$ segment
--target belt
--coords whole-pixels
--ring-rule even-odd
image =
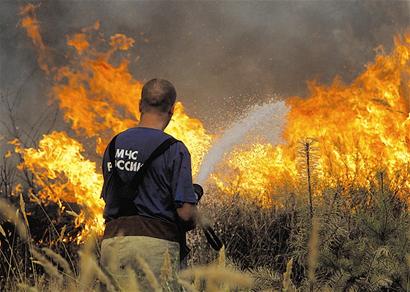
[[[147,236],[166,240],[176,242],[180,242],[180,232],[177,225],[175,223],[169,222],[159,219],[147,217],[139,215],[134,215],[132,216],[126,216],[113,219],[108,222],[106,222],[106,226],[104,232],[103,239],[106,239],[118,236]]]

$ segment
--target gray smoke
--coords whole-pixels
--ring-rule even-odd
[[[394,35],[405,32],[410,26],[409,1],[329,1],[227,1],[223,2],[203,1],[88,1],[50,0],[42,2],[37,14],[40,21],[45,42],[53,49],[58,62],[64,63],[66,35],[79,31],[83,27],[91,25],[97,20],[101,21],[101,30],[107,36],[117,33],[124,33],[136,39],[136,46],[132,50],[132,71],[137,79],[144,81],[157,76],[171,80],[176,85],[179,96],[186,106],[188,113],[201,119],[212,133],[215,127],[228,125],[231,119],[253,104],[263,102],[274,94],[283,96],[307,94],[306,81],[314,79],[327,84],[338,74],[348,83],[363,70],[365,64],[374,59],[376,46],[382,45],[387,51],[392,48]],[[18,95],[19,99],[21,119],[30,125],[47,107],[49,83],[36,65],[36,56],[31,43],[18,25],[18,8],[24,2],[12,0],[1,0],[0,5],[0,89],[11,96]]]

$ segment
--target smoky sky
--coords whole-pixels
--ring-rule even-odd
[[[56,57],[63,63],[67,51],[66,36],[92,24],[99,19],[101,23],[100,31],[107,37],[116,33],[123,33],[136,39],[135,47],[131,51],[131,71],[136,79],[146,81],[154,77],[167,78],[175,84],[179,97],[185,105],[190,115],[200,118],[210,132],[228,124],[253,104],[262,102],[273,95],[286,96],[308,96],[306,81],[313,79],[328,85],[337,74],[347,83],[355,78],[374,57],[378,46],[383,46],[387,52],[393,47],[393,36],[410,30],[410,2],[406,1],[241,1],[84,1],[50,0],[42,1],[37,13],[45,43],[52,49]],[[0,0],[0,90],[12,96],[18,96],[20,113],[29,125],[39,113],[47,116],[50,82],[36,65],[36,55],[31,42],[19,26],[18,6],[28,2]]]

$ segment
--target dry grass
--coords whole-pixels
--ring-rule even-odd
[[[355,219],[360,209],[356,207],[354,213],[344,206],[345,201],[341,201],[340,210],[324,201],[322,207],[317,203],[314,218],[310,218],[308,209],[296,208],[263,210],[248,202],[242,202],[231,196],[231,201],[222,201],[222,206],[207,205],[215,215],[209,217],[226,244],[222,250],[217,254],[207,246],[201,237],[195,239],[193,248],[199,248],[193,254],[191,267],[178,273],[172,270],[171,259],[169,253],[165,254],[160,276],[156,277],[143,257],[135,255],[135,264],[143,273],[145,282],[149,283],[149,291],[171,291],[173,278],[187,291],[331,291],[359,289],[380,291],[383,287],[399,287],[394,291],[405,291],[410,288],[410,275],[410,266],[409,247],[401,240],[393,241],[395,234],[409,234],[400,230],[408,225],[407,212],[400,214],[396,205],[389,207],[384,202],[381,210],[389,210],[393,215],[381,214],[377,206],[360,211],[369,213],[370,218],[362,216]],[[134,267],[126,267],[127,281],[122,282],[109,272],[109,267],[99,266],[99,239],[91,235],[78,252],[78,260],[72,262],[73,253],[67,258],[66,249],[55,250],[56,243],[64,244],[66,225],[58,230],[55,225],[50,227],[55,236],[52,244],[45,248],[35,243],[27,227],[30,222],[30,216],[25,212],[28,205],[21,196],[15,207],[7,201],[0,199],[0,214],[4,221],[13,223],[22,247],[26,246],[27,254],[18,254],[18,245],[10,239],[9,230],[0,226],[0,236],[8,240],[7,245],[0,247],[5,264],[8,268],[8,277],[4,282],[8,291],[89,291],[98,290],[102,287],[108,291],[146,291],[139,275],[135,273]],[[336,257],[331,264],[327,264],[323,255],[329,257],[335,248],[346,254],[357,252],[352,260],[346,258],[341,264]],[[374,236],[375,254],[366,246],[366,242],[353,241],[346,232],[346,226],[369,241]],[[332,265],[351,264],[348,260],[355,264],[354,268],[358,271],[328,270]],[[400,282],[384,272],[383,265],[401,277]],[[393,249],[400,245],[404,267],[397,259],[401,257]],[[392,234],[391,239],[382,239],[386,231]],[[9,256],[1,249],[7,247],[12,251]],[[111,258],[109,265],[116,265],[116,258]],[[350,285],[352,277],[357,277],[358,281]],[[195,258],[198,254],[198,250],[203,253],[201,257]],[[380,222],[375,219],[376,215],[381,217]],[[360,261],[357,265],[354,261],[355,257]],[[389,222],[394,223],[393,229],[389,226]],[[33,267],[26,271],[26,265]],[[331,275],[324,277],[325,272]],[[53,224],[51,217],[49,223]]]
[[[31,285],[27,282],[21,282],[9,286],[10,290],[29,291],[87,291],[98,290],[100,285],[109,291],[141,291],[135,272],[131,267],[127,267],[128,279],[127,283],[118,284],[115,278],[99,265],[97,258],[96,238],[92,234],[79,252],[79,274],[74,273],[66,259],[54,251],[48,248],[39,249],[35,247],[30,248],[32,263],[41,266],[46,273]],[[169,252],[165,254],[160,279],[157,279],[147,263],[141,256],[136,255],[135,261],[144,273],[152,291],[164,291],[164,283],[170,281],[172,277],[176,276],[179,283],[188,291],[201,291],[194,286],[199,280],[206,291],[228,291],[232,288],[251,288],[252,280],[250,276],[226,266],[224,248],[216,263],[208,266],[194,267],[183,271],[177,275],[172,270]],[[25,222],[26,215],[22,219],[19,211],[6,201],[0,199],[0,210],[3,217],[14,223],[21,238],[26,240],[30,238]],[[24,203],[19,203],[24,215]]]
[[[296,291],[291,279],[292,273],[293,263],[293,259],[290,259],[287,264],[285,273],[283,275],[283,291],[286,292],[291,292]]]
[[[318,261],[318,257],[319,251],[318,253],[319,243],[319,220],[317,217],[313,217],[312,220],[312,229],[311,234],[308,245],[309,250],[308,259],[308,279],[310,290],[313,290],[316,279],[315,278],[315,273],[317,266]]]

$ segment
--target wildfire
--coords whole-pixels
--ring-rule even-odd
[[[330,86],[322,86],[313,82],[309,84],[310,96],[306,98],[293,97],[286,100],[290,109],[283,134],[287,144],[274,147],[267,145],[255,144],[251,149],[238,149],[229,155],[227,163],[234,173],[217,174],[216,181],[221,188],[228,191],[234,190],[246,194],[263,194],[260,198],[265,204],[271,202],[279,192],[276,188],[283,187],[284,182],[289,185],[296,182],[301,174],[301,165],[306,154],[300,151],[302,141],[309,137],[316,139],[313,162],[317,183],[317,192],[324,186],[358,186],[367,188],[376,181],[377,173],[384,173],[390,182],[390,187],[396,190],[402,197],[407,197],[410,192],[410,90],[410,34],[395,39],[395,50],[389,55],[379,53],[373,63],[368,65],[365,71],[350,84],[343,84],[337,77]]]
[[[369,187],[378,173],[383,172],[389,179],[391,187],[398,189],[403,196],[410,191],[410,164],[410,35],[395,38],[395,50],[390,54],[379,53],[374,62],[350,84],[343,84],[337,77],[330,86],[322,86],[313,82],[309,84],[311,95],[307,98],[292,97],[286,100],[290,110],[287,117],[284,132],[284,144],[276,146],[260,143],[238,147],[227,155],[212,178],[220,189],[229,193],[237,192],[256,199],[264,206],[272,205],[274,197],[299,187],[306,156],[300,143],[308,137],[314,139],[314,150],[310,153],[316,182],[315,189],[320,190],[321,186],[350,185]],[[135,45],[135,40],[122,34],[117,34],[105,40],[99,32],[99,22],[66,39],[71,48],[68,65],[58,68],[50,68],[47,48],[42,41],[34,6],[26,6],[21,10],[22,24],[40,54],[38,60],[41,68],[55,81],[51,92],[77,136],[95,142],[95,150],[100,156],[112,135],[137,124],[139,119],[138,105],[142,86],[129,72],[130,58],[129,50]],[[100,197],[102,178],[94,162],[87,159],[86,150],[79,141],[61,132],[54,132],[43,137],[37,149],[16,148],[25,161],[22,165],[33,172],[36,184],[40,187],[39,193],[43,199],[54,201],[62,200],[83,206],[84,213],[79,216],[78,223],[86,226],[84,235],[92,228],[102,230],[102,213],[103,203]],[[185,142],[192,155],[194,173],[198,172],[199,166],[213,139],[199,120],[189,117],[185,112],[182,104],[178,102],[174,117],[167,129],[170,134]]]

